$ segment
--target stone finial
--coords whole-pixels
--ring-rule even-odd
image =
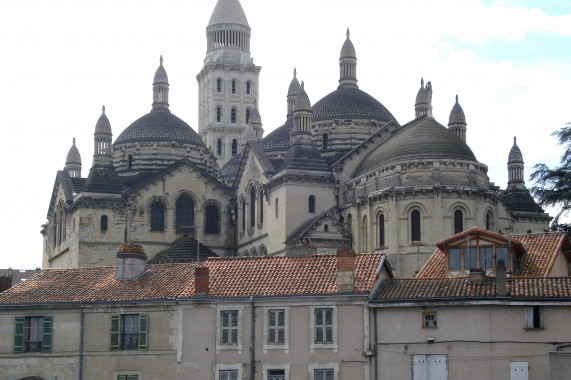
[[[297,76],[297,71],[295,67],[293,73],[294,74],[294,78],[298,78],[297,77],[296,74]]]
[[[424,80],[422,76],[421,79],[421,88],[424,88]]]
[[[73,138],[73,145],[77,144],[76,143],[76,140],[74,136]]]
[[[105,105],[103,105],[102,108],[102,114],[105,114]]]
[[[160,66],[163,66],[163,57],[161,54],[160,59]]]
[[[350,38],[350,31],[348,26],[346,34],[347,38]]]

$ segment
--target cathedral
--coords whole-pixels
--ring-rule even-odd
[[[142,244],[151,263],[190,262],[213,256],[303,256],[333,253],[340,249],[385,253],[398,277],[413,277],[434,251],[434,242],[476,226],[506,235],[542,232],[548,228],[550,217],[536,203],[525,186],[523,157],[515,138],[511,150],[506,149],[509,182],[505,190],[490,182],[487,165],[478,161],[469,146],[467,119],[456,95],[447,124],[435,120],[432,111],[432,83],[422,80],[414,101],[415,119],[400,124],[383,104],[361,89],[367,86],[357,81],[357,53],[348,32],[341,45],[337,89],[312,104],[295,71],[286,95],[287,116],[282,126],[267,126],[272,132],[265,135],[258,103],[260,66],[255,65],[250,53],[250,27],[239,0],[218,0],[206,29],[207,51],[202,70],[198,73],[199,115],[196,131],[169,109],[169,80],[162,57],[153,78],[151,111],[139,118],[113,138],[112,124],[103,110],[95,124],[93,162],[86,176],[82,176],[82,159],[74,141],[66,157],[64,169],[57,172],[46,221],[42,226],[43,244],[43,268],[70,268],[114,265],[121,243]]]

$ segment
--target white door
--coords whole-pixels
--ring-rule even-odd
[[[510,362],[510,380],[528,380],[528,362]]]
[[[429,366],[427,362],[427,355],[414,355],[413,360],[413,380],[429,380]]]
[[[447,361],[446,355],[429,355],[430,380],[447,380]]]
[[[414,355],[413,360],[413,380],[447,380],[447,355]]]

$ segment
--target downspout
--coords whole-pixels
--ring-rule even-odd
[[[250,368],[250,375],[249,379],[254,380],[255,378],[255,318],[256,320],[255,313],[255,307],[252,295],[250,298],[251,306],[251,336],[250,351],[251,355]]]
[[[78,380],[82,380],[82,374],[83,354],[84,333],[84,308],[82,307],[80,314],[80,337],[79,358],[79,367]]]
[[[375,306],[374,311],[374,355],[375,361],[374,359],[375,364],[374,373],[374,379],[377,380],[378,378],[378,362],[377,341],[377,309]]]

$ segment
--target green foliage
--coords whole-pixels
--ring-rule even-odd
[[[533,172],[530,177],[536,183],[530,190],[542,206],[550,206],[559,208],[559,211],[553,220],[553,226],[557,227],[564,226],[557,223],[560,217],[571,211],[571,124],[569,121],[565,126],[551,135],[557,136],[559,144],[565,146],[565,151],[560,160],[560,165],[550,169],[546,164],[536,164],[533,168]]]

